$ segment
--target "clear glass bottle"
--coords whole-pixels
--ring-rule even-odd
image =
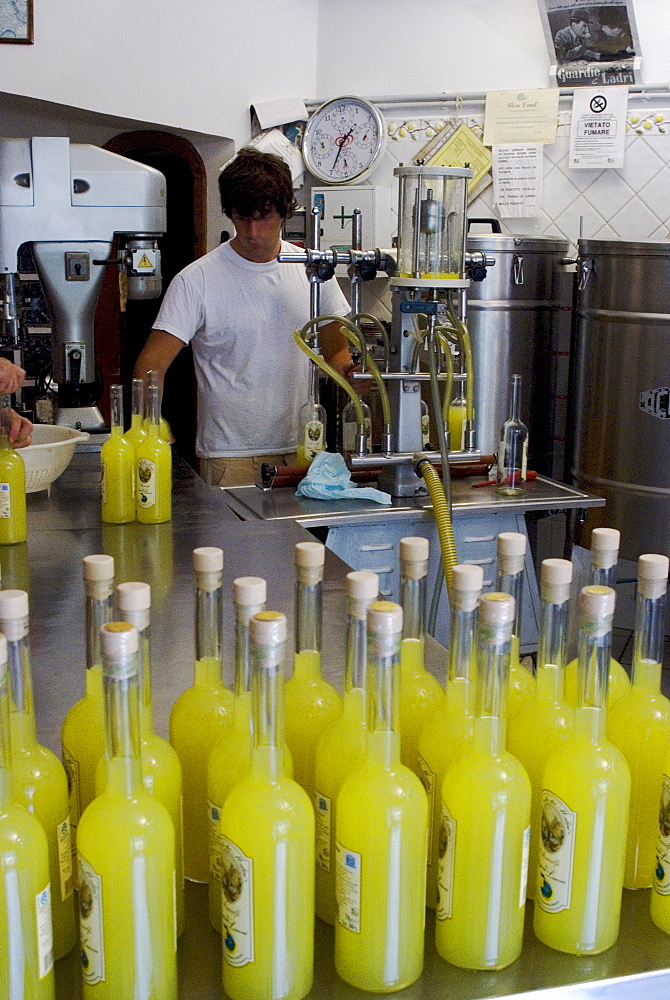
[[[366,743],[367,609],[378,596],[378,575],[364,570],[347,573],[345,584],[348,608],[346,658],[344,682],[343,712],[324,732],[319,740],[316,751],[314,804],[316,821],[315,910],[320,919],[333,925],[336,919],[335,875],[337,798],[345,780],[363,761]]]
[[[483,583],[482,567],[468,564],[453,567],[450,595],[451,607],[451,624],[445,701],[425,723],[420,732],[416,772],[428,795],[430,834],[428,847],[426,892],[427,904],[433,910],[437,905],[437,874],[442,824],[441,813],[441,788],[448,769],[471,742],[473,729],[476,658],[475,635],[479,602]]]
[[[171,516],[172,470],[172,456],[170,446],[161,438],[160,417],[159,388],[155,385],[149,385],[147,389],[147,436],[136,448],[136,468],[137,472],[136,495],[136,518],[142,523],[156,524],[169,521]]]
[[[524,569],[527,540],[526,534],[514,532],[503,532],[498,535],[497,544],[497,591],[512,595],[515,601],[515,619],[511,645],[507,715],[508,720],[513,719],[517,712],[535,697],[536,691],[535,676],[520,662],[520,640],[522,617],[522,602],[524,586]]]
[[[140,443],[144,441],[146,437],[146,431],[144,428],[144,423],[145,403],[144,399],[145,393],[145,385],[143,379],[132,379],[132,397],[131,424],[129,429],[124,435],[126,439],[133,447],[136,451]]]
[[[546,762],[543,779],[541,832],[535,897],[534,930],[540,941],[556,950],[576,955],[597,954],[612,946],[618,937],[623,882],[631,775],[622,753],[606,740],[607,688],[615,594],[610,587],[588,586],[581,591],[577,704],[572,739]]]
[[[356,408],[350,400],[344,408],[342,416],[343,426],[343,449],[346,454],[357,453],[358,418]],[[365,441],[365,453],[372,454],[372,421],[370,407],[360,398],[364,416]]]
[[[440,684],[425,668],[426,579],[428,570],[429,546],[428,539],[421,537],[407,537],[400,540],[401,597],[400,602],[403,609],[403,638],[401,646],[400,689],[400,728],[401,758],[404,765],[415,771],[417,767],[419,734],[424,725],[443,703],[444,692]]]
[[[430,444],[430,415],[427,403],[422,398],[421,403],[421,418],[422,440],[422,448],[427,449]]]
[[[297,459],[298,465],[309,465],[319,452],[326,451],[326,412],[323,406],[311,398],[300,408],[298,418],[299,434],[297,450]]]
[[[143,427],[145,431],[148,431],[149,418],[148,397],[148,388],[155,385],[158,389],[158,411],[159,433],[160,439],[169,445],[172,441],[171,429],[168,422],[162,415],[162,401],[163,393],[160,375],[158,371],[153,370],[147,372],[145,394],[147,401],[145,408]]]
[[[509,417],[503,424],[500,431],[497,460],[497,475],[498,485],[496,492],[505,496],[517,496],[523,493],[527,469],[528,429],[520,418],[521,390],[521,376],[516,374],[512,376]]]
[[[295,545],[295,649],[293,677],[285,685],[286,719],[286,741],[292,754],[295,778],[313,802],[316,747],[323,732],[342,713],[342,702],[337,690],[322,677],[321,666],[322,604],[322,586],[326,547],[320,542],[300,542]]]
[[[443,849],[439,857],[436,938],[437,952],[450,963],[466,969],[501,969],[514,962],[521,952],[525,909],[531,793],[529,779],[520,763],[505,749],[509,657],[514,616],[514,599],[507,594],[489,593],[482,596],[479,608],[477,671],[478,691],[472,745],[447,771],[441,791]]]
[[[27,536],[26,494],[25,485],[25,467],[23,459],[10,442],[8,437],[11,421],[11,396],[0,396],[0,544],[12,544],[25,541]]]
[[[448,416],[451,450],[456,451],[462,450],[464,446],[464,433],[467,403],[465,393],[465,380],[466,376],[456,376],[455,382],[456,386],[455,395],[450,404]]]
[[[222,807],[220,830],[226,872],[222,895],[223,987],[230,1000],[256,1000],[260,997],[271,997],[277,1000],[301,1000],[311,989],[313,978],[314,921],[314,816],[311,804],[301,787],[286,775],[284,762],[283,685],[287,628],[284,614],[264,610],[253,617],[250,624],[250,655],[252,666],[253,743],[251,773],[233,788]]]
[[[135,520],[135,450],[123,433],[123,385],[111,385],[110,390],[110,437],[101,447],[101,515],[103,522],[115,524],[127,523]]]
[[[509,750],[525,768],[531,782],[532,792],[529,870],[533,875],[528,884],[529,897],[534,898],[542,813],[543,772],[548,759],[570,739],[574,722],[574,713],[564,697],[565,663],[565,647],[572,576],[572,563],[562,559],[546,559],[541,564],[541,619],[537,663],[535,696],[523,705],[509,723],[507,745]]]
[[[416,775],[401,763],[399,722],[399,667],[403,612],[398,604],[377,600],[367,609],[368,661],[367,694],[368,732],[365,762],[345,780],[337,801],[336,847],[336,883],[337,917],[335,932],[335,965],[339,976],[351,985],[369,992],[392,992],[410,985],[421,975],[423,965],[425,910],[425,876],[428,810],[425,792]]]
[[[170,741],[181,763],[183,783],[184,867],[186,878],[206,883],[209,878],[209,825],[207,805],[207,766],[212,749],[232,720],[234,696],[223,684],[221,649],[223,551],[216,547],[203,547],[193,550],[193,565],[195,577],[195,640],[196,654],[194,684],[179,696],[172,709],[170,717]]]
[[[105,754],[107,774],[104,791],[89,805],[81,819],[78,831],[78,853],[83,1000],[118,1000],[122,997],[144,997],[153,1000],[177,1000],[175,849],[174,829],[169,814],[157,799],[147,793],[142,779],[138,663],[139,637],[134,625],[112,621],[101,628],[101,639],[105,717]]]

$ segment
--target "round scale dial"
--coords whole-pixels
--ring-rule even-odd
[[[369,174],[379,161],[385,146],[386,133],[383,119],[378,109],[368,101],[354,97],[344,97],[324,103],[315,111],[305,127],[302,150],[306,166],[315,177],[328,184],[344,184],[356,181]]]

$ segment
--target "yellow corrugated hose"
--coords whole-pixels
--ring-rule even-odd
[[[458,562],[456,546],[449,507],[440,478],[436,470],[427,459],[417,456],[415,463],[416,470],[423,478],[427,486],[431,499],[439,536],[446,583],[449,594],[451,593],[452,569]]]

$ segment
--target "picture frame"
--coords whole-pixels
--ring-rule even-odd
[[[0,0],[0,43],[33,44],[33,0]]]

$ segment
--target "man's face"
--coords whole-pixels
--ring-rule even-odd
[[[251,261],[260,263],[272,261],[279,251],[281,229],[283,220],[278,211],[273,208],[269,213],[262,215],[255,213],[251,216],[242,216],[233,208],[232,213],[232,219],[237,233],[231,242],[233,249],[245,258]]]
[[[586,39],[589,35],[589,26],[588,22],[584,21],[578,21],[572,23],[573,29],[579,38]]]

